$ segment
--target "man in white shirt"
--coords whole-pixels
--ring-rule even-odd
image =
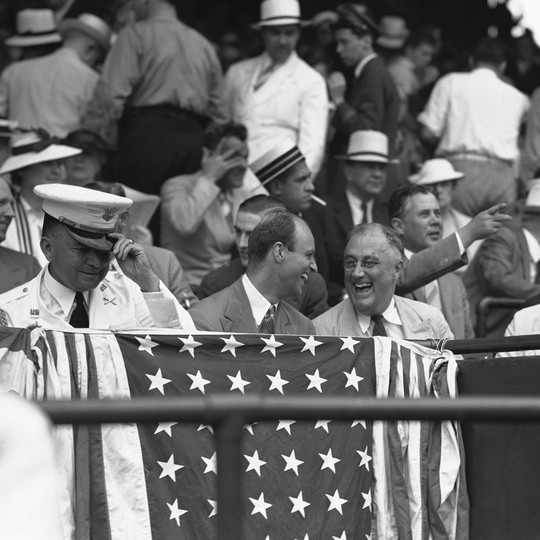
[[[49,263],[36,278],[0,296],[0,321],[4,326],[26,327],[38,325],[48,329],[69,330],[76,328],[91,328],[113,330],[130,330],[138,328],[165,327],[192,332],[196,330],[188,313],[165,287],[153,271],[144,249],[115,231],[118,215],[127,209],[133,202],[129,199],[76,186],[50,184],[35,187],[35,192],[42,200],[44,215],[41,248]],[[108,273],[113,255],[123,272]]]
[[[457,185],[452,197],[453,206],[470,217],[500,202],[511,203],[516,200],[515,162],[519,156],[518,139],[521,124],[530,104],[526,96],[499,78],[506,66],[503,48],[496,40],[485,38],[478,43],[473,55],[474,69],[469,73],[451,73],[438,81],[424,110],[417,119],[423,126],[422,135],[427,141],[437,145],[436,155],[448,159],[456,169],[465,174],[466,180]]]
[[[440,206],[436,196],[429,188],[422,186],[411,186],[398,189],[392,195],[389,202],[389,212],[391,219],[391,225],[401,238],[405,251],[405,256],[408,260],[416,253],[433,245],[442,238],[442,218]],[[458,276],[450,272],[416,290],[411,293],[411,298],[428,304],[441,310],[456,339],[469,339],[475,337],[469,312],[469,306],[464,285]]]
[[[297,0],[265,0],[261,5],[261,21],[255,26],[260,29],[265,51],[261,56],[240,62],[231,66],[225,77],[224,96],[228,116],[232,121],[244,124],[248,130],[248,144],[251,156],[257,158],[271,145],[285,139],[293,140],[305,156],[309,168],[315,177],[321,166],[325,147],[329,106],[325,81],[319,73],[298,57],[295,51],[300,35],[300,7]]]
[[[66,19],[58,26],[64,40],[63,46],[51,54],[46,56],[13,63],[5,69],[0,78],[0,115],[19,122],[20,126],[28,129],[42,127],[58,137],[64,137],[70,132],[78,128],[87,105],[91,98],[99,77],[94,68],[102,60],[109,48],[112,30],[105,22],[94,14],[82,14],[76,19]]]
[[[454,338],[452,333],[440,310],[423,303],[394,295],[399,275],[403,264],[404,253],[401,241],[394,231],[383,225],[373,223],[355,226],[349,235],[344,254],[345,285],[348,297],[325,313],[314,320],[315,327],[319,335],[331,335],[368,337],[377,335],[404,339],[439,339]]]
[[[251,232],[248,243],[248,263],[245,273],[231,285],[196,304],[190,311],[198,330],[229,332],[243,332],[269,334],[314,334],[313,322],[282,299],[300,295],[310,272],[316,271],[314,239],[308,226],[302,219],[287,211],[266,216]]]

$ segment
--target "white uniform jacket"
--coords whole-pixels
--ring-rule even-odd
[[[174,328],[191,332],[196,330],[190,315],[176,300],[170,291],[160,282],[160,292],[142,293],[139,286],[121,272],[110,271],[105,278],[89,295],[89,327],[94,329],[113,330],[123,330],[158,327],[163,328]],[[47,305],[41,293],[43,286],[44,274],[48,271],[46,266],[33,280],[0,295],[0,321],[4,326],[25,327],[38,324],[46,329],[65,330],[73,330],[62,310]]]
[[[228,115],[231,121],[243,124],[247,127],[250,160],[255,160],[265,152],[272,143],[288,139],[294,140],[306,159],[307,164],[314,176],[320,168],[324,153],[328,121],[329,104],[326,84],[322,76],[293,52],[284,64],[278,67],[264,84],[255,91],[254,87],[260,73],[272,63],[266,52],[255,58],[242,61],[231,66],[225,76],[224,100]]]

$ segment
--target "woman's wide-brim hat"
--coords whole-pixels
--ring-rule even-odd
[[[57,139],[49,136],[45,131],[27,133],[22,135],[15,135],[12,140],[11,149],[11,156],[4,162],[0,168],[0,175],[12,172],[36,164],[68,158],[81,153],[81,149],[59,144],[57,144]]]
[[[62,38],[57,30],[55,18],[53,11],[49,9],[25,9],[17,12],[16,23],[16,28],[17,34],[9,37],[4,41],[5,45],[12,47],[26,47],[58,43],[61,43]]]
[[[417,185],[429,185],[447,181],[457,180],[464,177],[464,174],[455,170],[450,162],[442,158],[436,158],[425,161],[418,173],[409,177],[410,182]]]
[[[346,155],[337,155],[336,158],[341,160],[357,162],[368,162],[388,164],[396,162],[390,159],[388,147],[388,138],[384,133],[372,130],[359,130],[350,135],[347,151]]]
[[[251,27],[258,29],[265,27],[272,26],[298,25],[306,26],[312,23],[301,19],[300,5],[298,0],[265,0],[261,3],[260,14],[260,21]]]

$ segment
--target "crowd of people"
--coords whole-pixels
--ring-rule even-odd
[[[528,34],[516,41],[511,59],[506,45],[491,37],[482,38],[470,52],[469,70],[454,71],[444,52],[444,37],[435,25],[409,29],[404,19],[390,14],[376,21],[366,4],[346,2],[305,21],[298,0],[263,0],[255,27],[263,50],[248,59],[234,36],[215,44],[182,22],[170,0],[119,1],[114,28],[98,15],[86,12],[73,19],[46,9],[26,9],[18,12],[16,33],[4,40],[11,59],[0,74],[0,260],[2,325],[125,329],[151,326],[204,331],[319,334],[435,339],[476,337],[478,304],[486,297],[507,297],[530,305],[526,320],[509,309],[487,312],[484,335],[535,333],[540,308],[534,307],[540,291],[540,179],[540,96],[536,46]]]

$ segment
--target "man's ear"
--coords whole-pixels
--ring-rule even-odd
[[[404,229],[403,222],[400,218],[395,217],[391,219],[391,227],[398,235],[402,237],[404,233]]]
[[[280,264],[283,262],[285,256],[284,255],[284,246],[282,242],[276,242],[273,246],[272,250],[275,261]]]
[[[48,262],[52,262],[53,252],[53,242],[47,237],[42,237],[40,241],[40,247],[42,251]]]
[[[403,262],[404,261],[400,260],[396,262],[395,271],[396,282],[398,280],[403,267]]]

